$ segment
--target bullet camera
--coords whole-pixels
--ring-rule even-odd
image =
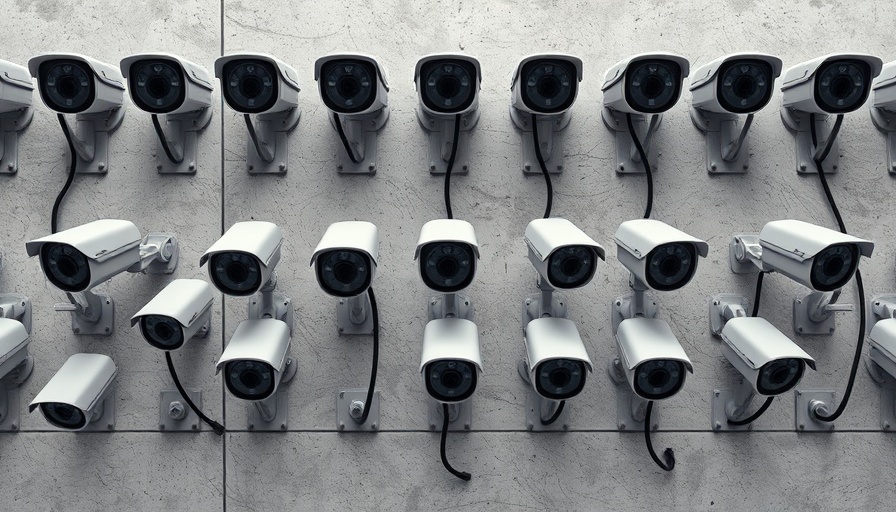
[[[174,55],[163,53],[134,54],[121,60],[120,67],[123,77],[127,79],[130,96],[137,107],[146,112],[157,114],[176,114],[190,112],[210,107],[213,84],[207,71],[199,65]]]
[[[869,344],[869,360],[878,366],[876,367],[883,370],[892,378],[896,378],[896,318],[891,317],[880,319],[875,322],[867,336]],[[877,378],[878,382],[882,382],[882,379]]]
[[[457,403],[468,399],[474,394],[482,367],[478,329],[473,321],[457,318],[435,319],[427,323],[424,332],[420,371],[423,375],[426,391],[435,400],[442,403]]]
[[[887,167],[890,173],[896,173],[896,62],[892,62],[883,66],[880,74],[872,83],[872,105],[870,111],[874,126],[887,136]]]
[[[32,76],[38,79],[38,87],[42,100],[49,109],[61,113],[99,113],[122,107],[125,87],[123,78],[115,66],[101,62],[86,56],[75,54],[43,54],[31,58],[27,64]]]
[[[622,222],[615,235],[617,246],[617,258],[635,277],[651,289],[659,291],[669,291],[678,289],[686,285],[695,274],[699,257],[705,257],[708,253],[708,244],[660,221],[644,219]]]
[[[567,400],[579,394],[584,388],[587,374],[594,369],[574,322],[564,318],[553,318],[547,317],[532,320],[525,326],[525,339],[527,354],[525,364],[528,380],[538,395],[549,400]]]
[[[688,372],[693,373],[692,364],[668,324],[662,320],[639,317],[624,320],[619,324],[616,335],[620,366],[624,374],[626,382],[638,397],[645,400],[662,400],[675,395],[683,386]]]
[[[137,313],[131,319],[131,327],[139,324],[141,333],[149,344],[161,350],[176,350],[182,347],[186,341],[196,337],[208,337],[210,325],[211,307],[214,301],[214,294],[210,285],[204,281],[196,279],[178,279],[171,282]]]
[[[11,432],[19,430],[20,421],[19,398],[21,385],[30,377],[34,367],[33,358],[28,351],[30,325],[26,326],[16,319],[3,317],[7,312],[5,307],[0,314],[0,430]]]
[[[18,133],[25,129],[30,123],[33,117],[32,100],[32,94],[34,87],[28,69],[10,62],[0,60],[0,138],[3,142],[0,146],[0,174],[12,174],[18,171]]]
[[[75,431],[92,430],[112,430],[114,426],[115,401],[114,396],[114,380],[117,374],[117,366],[107,355],[80,353],[70,356],[64,364],[38,394],[29,406],[29,413],[39,407],[46,420],[51,424],[62,429]]]
[[[465,221],[453,219],[440,219],[427,222],[421,229],[414,258],[419,261],[419,269],[421,277],[428,288],[441,293],[455,293],[461,291],[472,283],[476,270],[476,262],[479,258],[478,244],[474,228],[471,224]]]
[[[881,73],[882,60],[874,56],[863,54],[831,54],[792,66],[785,72],[781,89],[783,93],[783,107],[788,110],[795,110],[808,113],[827,114],[840,114],[854,111],[862,106],[870,94],[872,79]]]
[[[291,339],[289,326],[284,322],[274,319],[261,319],[257,320],[246,320],[240,323],[231,338],[216,366],[216,372],[224,371],[224,380],[228,391],[236,397],[244,400],[255,401],[264,400],[274,394],[287,372],[287,366],[295,366],[287,363]]]
[[[317,246],[311,258],[311,265],[315,266],[317,280],[323,292],[336,297],[353,297],[362,294],[371,286],[375,273],[378,254],[378,232],[376,226],[370,222],[356,221],[345,221],[331,224]]]
[[[234,296],[248,296],[256,293],[271,280],[275,268],[280,259],[283,238],[281,229],[275,224],[262,221],[250,221],[236,223],[204,253],[200,260],[200,266],[209,263],[209,273],[213,284],[224,294]]]
[[[560,218],[549,218],[532,220],[526,228],[525,241],[528,248],[528,258],[544,281],[553,288],[568,289],[581,287],[590,282],[596,271],[598,259],[605,260],[605,249],[568,220]]]

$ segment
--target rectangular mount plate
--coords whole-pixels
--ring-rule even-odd
[[[644,421],[636,421],[632,415],[632,400],[639,400],[628,387],[626,384],[616,385],[617,391],[617,429],[621,432],[628,432],[643,433],[644,429]],[[652,423],[651,427],[651,431],[656,431],[658,428],[660,413],[659,403],[655,402],[651,416]]]
[[[360,324],[356,324],[351,321],[350,303],[349,299],[339,298],[336,308],[337,316],[336,322],[337,326],[337,330],[340,335],[373,335],[373,319],[368,304],[366,315],[364,322]]]
[[[533,391],[527,392],[526,407],[526,427],[529,432],[564,432],[569,430],[570,404],[568,400],[558,418],[550,425],[541,425],[543,404],[550,401],[545,399]]]
[[[380,391],[374,391],[371,407],[367,420],[365,424],[358,424],[350,414],[350,406],[353,401],[358,400],[362,402],[366,400],[367,388],[354,388],[341,391],[337,394],[336,404],[337,422],[337,429],[341,432],[375,432],[379,429],[380,405]]]
[[[886,432],[891,432],[896,431],[896,382],[889,378],[882,384],[880,392],[880,421],[882,430]]]
[[[794,332],[803,335],[831,335],[835,330],[835,321],[836,313],[830,313],[826,318],[819,322],[812,321],[809,317],[808,308],[804,302],[809,295],[804,294],[793,299],[792,320]]]
[[[450,412],[449,419],[448,431],[468,431],[471,429],[472,413],[472,397],[464,401],[453,404],[449,404],[449,412],[454,407],[457,411],[452,420]],[[428,424],[431,431],[441,431],[443,419],[442,410],[442,404],[428,396]]]
[[[833,412],[835,405],[835,392],[831,390],[795,390],[795,427],[798,432],[829,432],[834,430],[834,422],[821,422],[814,419],[809,412],[809,402],[812,400],[820,400],[826,403],[830,411]]]
[[[20,395],[18,386],[8,386],[0,382],[0,395],[5,402],[5,411],[0,410],[4,414],[0,419],[0,432],[17,432],[20,427]]]
[[[287,430],[288,426],[289,409],[288,386],[282,384],[275,393],[276,401],[276,412],[274,418],[269,422],[263,420],[254,402],[248,402],[248,429],[252,431],[278,432]]]
[[[100,319],[95,323],[84,322],[80,319],[75,312],[71,312],[71,324],[73,333],[77,335],[111,336],[114,332],[114,303],[110,295],[98,294],[102,307]]]
[[[159,413],[159,430],[165,432],[201,432],[201,422],[197,414],[191,409],[183,398],[179,391],[175,390],[163,390],[160,392]],[[183,406],[186,413],[184,418],[180,420],[173,419],[168,415],[169,405],[175,401],[179,401]],[[188,396],[197,407],[202,411],[202,394],[201,390],[191,389],[185,389]]]
[[[749,431],[752,427],[752,423],[745,425],[729,425],[726,410],[727,403],[736,399],[736,389],[730,388],[724,389],[714,389],[711,399],[712,400],[711,413],[711,427],[715,432],[736,431]]]

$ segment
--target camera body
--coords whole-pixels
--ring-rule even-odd
[[[296,71],[284,62],[270,55],[261,53],[240,53],[220,57],[214,62],[215,75],[221,82],[224,100],[231,109],[244,114],[254,114],[277,113],[297,108],[300,88]]]
[[[479,61],[474,57],[456,53],[429,54],[419,59],[415,67],[414,80],[417,91],[420,111],[426,115],[436,118],[451,118],[456,115],[466,115],[478,110],[481,79],[481,69]]]
[[[891,62],[882,66],[880,74],[872,81],[872,108],[882,109],[892,112],[896,112],[896,62]]]
[[[28,62],[28,68],[32,76],[38,79],[38,90],[45,105],[53,111],[68,114],[87,114],[104,112],[122,107],[125,87],[124,80],[118,68],[83,55],[74,54],[48,53],[32,57]]]
[[[662,291],[676,290],[686,285],[696,273],[698,257],[705,257],[708,253],[708,245],[705,241],[698,239],[660,221],[647,219],[638,219],[624,222],[620,225],[615,234],[618,260],[631,272],[633,276],[653,290]]]
[[[375,276],[378,253],[378,229],[373,223],[362,221],[344,221],[331,224],[315,249],[311,259],[311,265],[315,267],[316,277],[321,288],[325,293],[337,297],[355,297],[365,292],[371,285]]]
[[[192,112],[210,107],[213,88],[213,82],[207,70],[194,63],[172,54],[164,53],[147,53],[132,55],[121,60],[120,67],[122,75],[127,80],[129,93],[134,104],[141,110],[155,114],[176,114]]]
[[[424,330],[420,370],[423,376],[424,385],[429,396],[441,403],[455,403],[465,401],[474,394],[482,368],[478,328],[474,322],[460,318],[445,318],[428,321]]]
[[[62,429],[75,431],[92,430],[91,423],[105,423],[98,426],[96,430],[112,429],[114,417],[114,380],[117,374],[117,367],[107,355],[80,353],[71,355],[29,405],[29,413],[39,407],[46,420],[51,424]],[[108,423],[97,421],[104,417],[108,419]]]
[[[626,319],[619,324],[616,334],[616,339],[621,369],[629,386],[639,398],[646,400],[660,400],[668,398],[679,392],[685,383],[687,372],[693,373],[692,364],[668,324],[660,319],[639,317]]]
[[[674,106],[681,94],[683,79],[689,75],[689,61],[683,57],[669,53],[645,53],[632,56],[619,62],[607,71],[602,87],[604,107],[618,112],[636,114],[655,114],[665,112]]]
[[[597,269],[597,261],[605,259],[605,249],[568,220],[560,218],[534,219],[527,226],[524,239],[528,248],[528,258],[539,274],[542,280],[553,288],[566,289],[582,287],[591,281]]]
[[[880,74],[883,60],[872,55],[843,53],[826,55],[791,67],[785,73],[782,81],[783,105],[785,109],[818,114],[840,114],[854,111],[861,107],[870,94],[872,79]]]
[[[248,296],[256,293],[271,280],[276,266],[280,259],[283,239],[282,230],[275,224],[263,221],[236,222],[200,258],[200,267],[209,262],[209,273],[213,284],[224,294],[234,296]]]
[[[30,108],[32,105],[32,95],[34,87],[31,76],[27,68],[7,61],[0,60],[0,113],[6,113]]]
[[[593,366],[574,322],[564,318],[554,318],[546,317],[532,320],[525,326],[525,341],[527,353],[526,366],[529,381],[538,395],[548,400],[566,400],[579,394],[584,388],[587,374],[593,371]]]
[[[236,397],[244,400],[259,401],[269,398],[276,392],[286,371],[289,349],[291,344],[290,327],[282,320],[268,319],[246,320],[239,324],[216,365],[216,373],[223,371],[226,388]]]
[[[330,111],[343,115],[361,115],[375,113],[387,107],[389,87],[385,71],[376,58],[370,55],[355,53],[339,53],[320,57],[315,61],[314,76],[319,85],[319,91],[323,102]]]
[[[476,263],[479,258],[479,248],[474,228],[469,222],[455,219],[439,219],[426,222],[421,229],[415,252],[414,259],[419,261],[419,271],[422,279],[428,288],[441,293],[456,293],[470,285],[475,277]]]
[[[709,112],[720,113],[743,114],[755,113],[765,107],[769,102],[774,91],[774,80],[781,75],[782,62],[780,58],[767,54],[746,52],[730,54],[714,60],[702,66],[693,72],[690,88],[692,95],[692,107]]]
[[[583,78],[583,63],[580,58],[565,54],[537,54],[524,57],[519,63],[513,75],[511,86],[512,96],[511,105],[513,109],[526,114],[551,115],[561,115],[567,112],[573,105],[577,96],[579,84]]]
[[[206,337],[209,332],[212,305],[214,301],[214,293],[211,286],[204,281],[196,279],[178,279],[171,282],[137,313],[131,319],[131,326],[140,325],[141,334],[150,345],[162,350],[175,350],[181,348],[185,342],[195,337]]]
[[[11,372],[18,367],[29,358],[28,346],[29,344],[29,332],[24,324],[14,319],[0,317],[0,379],[4,379]]]

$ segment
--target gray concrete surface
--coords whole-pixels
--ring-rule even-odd
[[[652,50],[677,51],[697,66],[731,51],[757,50],[779,55],[789,65],[832,51],[864,51],[893,61],[891,5],[880,1],[714,2],[630,1],[562,2],[346,2],[217,2],[5,0],[0,24],[6,44],[0,57],[21,64],[43,51],[73,51],[116,63],[127,54],[155,50],[175,52],[209,67],[222,52],[263,51],[276,55],[298,69],[304,115],[290,138],[290,171],[284,176],[249,176],[244,169],[246,137],[241,118],[214,99],[214,118],[201,137],[200,171],[193,177],[160,176],[154,170],[155,141],[149,116],[131,105],[112,141],[111,169],[105,177],[78,176],[61,212],[62,228],[104,217],[132,219],[142,231],[173,231],[181,238],[181,263],[174,276],[121,275],[101,288],[115,297],[118,323],[112,338],[74,337],[68,315],[51,310],[62,298],[23,251],[23,242],[48,233],[50,206],[65,177],[64,140],[54,115],[37,100],[34,122],[21,139],[20,174],[0,177],[0,200],[7,217],[0,225],[0,289],[28,294],[34,302],[34,376],[22,387],[22,432],[0,435],[0,461],[9,476],[0,483],[1,509],[56,510],[71,504],[85,510],[195,510],[494,509],[640,509],[657,506],[678,510],[884,510],[896,496],[891,477],[895,439],[878,431],[879,390],[862,371],[851,404],[831,435],[794,434],[792,396],[779,399],[749,434],[713,434],[709,429],[710,391],[737,379],[708,330],[705,301],[716,292],[753,293],[754,279],[729,272],[726,247],[731,233],[757,231],[768,220],[794,218],[835,226],[815,177],[795,175],[791,139],[779,118],[780,92],[757,117],[751,135],[751,170],[744,176],[709,177],[704,168],[703,139],[688,119],[689,95],[667,114],[656,140],[659,150],[654,217],[709,241],[711,250],[689,287],[658,296],[661,310],[694,362],[695,372],[679,395],[664,403],[656,446],[674,446],[679,466],[668,475],[651,463],[640,435],[615,433],[615,395],[604,368],[615,352],[609,316],[611,299],[627,291],[627,274],[615,260],[612,236],[620,222],[641,216],[646,188],[643,176],[616,176],[612,137],[599,119],[603,71],[628,54]],[[156,432],[158,390],[170,386],[163,355],[149,347],[125,321],[174,277],[206,277],[199,255],[233,222],[255,219],[277,222],[286,235],[277,288],[292,297],[298,318],[292,348],[300,369],[290,388],[290,432],[279,434],[247,433],[245,404],[225,395],[213,363],[246,311],[246,300],[218,297],[210,338],[174,355],[185,385],[202,388],[207,412],[234,431],[220,440],[213,433],[165,435]],[[566,293],[570,317],[576,321],[596,368],[584,392],[572,402],[572,433],[534,436],[523,429],[526,390],[514,367],[525,351],[519,324],[520,299],[535,289],[522,238],[526,224],[544,211],[544,182],[519,173],[519,137],[508,117],[510,74],[521,56],[542,51],[569,52],[584,59],[584,79],[565,140],[565,172],[554,180],[554,214],[573,221],[608,249],[609,259],[589,286]],[[473,433],[449,437],[449,457],[475,477],[466,485],[444,472],[438,459],[438,435],[427,433],[425,396],[417,370],[428,293],[416,273],[412,252],[422,223],[443,216],[442,182],[426,170],[427,138],[415,119],[414,63],[424,53],[458,51],[477,56],[482,63],[481,120],[472,135],[472,172],[453,180],[454,215],[474,223],[481,245],[481,267],[468,293],[476,303],[485,370],[475,398]],[[336,435],[333,401],[338,389],[365,386],[371,341],[337,336],[333,299],[320,292],[308,263],[312,250],[330,222],[355,219],[373,221],[381,229],[380,263],[375,284],[383,321],[379,388],[382,393],[381,432],[375,435]],[[313,59],[338,49],[376,54],[390,72],[392,116],[380,136],[380,170],[373,178],[336,175],[334,152],[340,149],[313,82]],[[873,258],[862,262],[868,296],[893,291],[896,230],[891,220],[893,180],[885,169],[883,140],[864,109],[846,116],[841,137],[841,171],[829,179],[851,232],[878,242]],[[112,434],[61,434],[23,409],[72,352],[108,353],[119,365],[117,430]],[[834,336],[793,338],[819,362],[800,387],[836,389],[841,396],[855,345],[856,313],[840,315]],[[802,288],[781,276],[768,277],[763,297],[762,314],[790,335],[790,301]],[[843,297],[856,301],[851,285]]]

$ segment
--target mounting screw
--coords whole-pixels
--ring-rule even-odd
[[[563,166],[561,165],[557,165],[557,171],[561,171],[563,170]]]
[[[283,163],[282,162],[279,166],[280,173],[281,172],[286,172],[287,168],[285,164]]]
[[[720,396],[720,392],[719,391],[715,391],[714,394],[717,398],[718,397]]]
[[[183,404],[179,401],[172,401],[169,405],[168,411],[168,415],[170,419],[176,420],[180,420],[184,419],[186,415],[186,411]]]
[[[161,165],[157,165],[157,170],[160,170],[158,171],[162,170],[163,166]]]
[[[890,423],[885,421],[883,425],[884,430],[889,430],[891,427]]]
[[[799,170],[805,171],[807,167],[805,163],[801,163],[799,167],[801,169]]]
[[[197,430],[199,429],[199,425],[194,423],[194,424],[191,425],[191,429],[193,430]]]
[[[625,170],[625,169],[624,165],[620,163],[618,166],[618,170],[621,172]]]
[[[377,425],[376,423],[372,423],[371,426],[371,430],[377,430]]]
[[[14,170],[15,167],[14,167],[13,163],[9,163],[7,166],[8,170],[10,171]]]
[[[80,334],[80,329],[76,327],[76,328],[73,329],[74,334]]]
[[[342,422],[340,422],[338,426],[338,430],[340,431],[344,431],[345,429],[345,424]]]
[[[720,430],[721,428],[721,423],[719,422],[715,422],[714,426],[714,430]]]
[[[249,165],[248,168],[249,171],[253,171],[254,170],[254,166],[253,165]]]
[[[287,425],[284,421],[284,423],[281,423],[280,428],[281,430],[285,431],[287,429]]]
[[[469,423],[465,423],[464,425],[464,429],[466,430],[470,430],[471,429],[471,425]]]
[[[188,168],[190,171],[194,171],[196,170],[196,166],[195,163],[191,162],[188,167]]]
[[[99,163],[97,168],[98,168],[99,171],[104,171],[106,167],[104,163]]]
[[[620,422],[618,425],[618,430],[622,431],[626,430],[626,425],[624,422]]]
[[[372,172],[373,171],[375,170],[375,163],[371,163],[368,167],[368,170]]]
[[[712,171],[716,171],[717,169],[717,165],[714,163],[713,162],[710,166],[710,168]]]
[[[829,411],[828,406],[821,400],[814,399],[809,401],[808,407],[811,415],[816,418],[820,416],[829,416]]]

